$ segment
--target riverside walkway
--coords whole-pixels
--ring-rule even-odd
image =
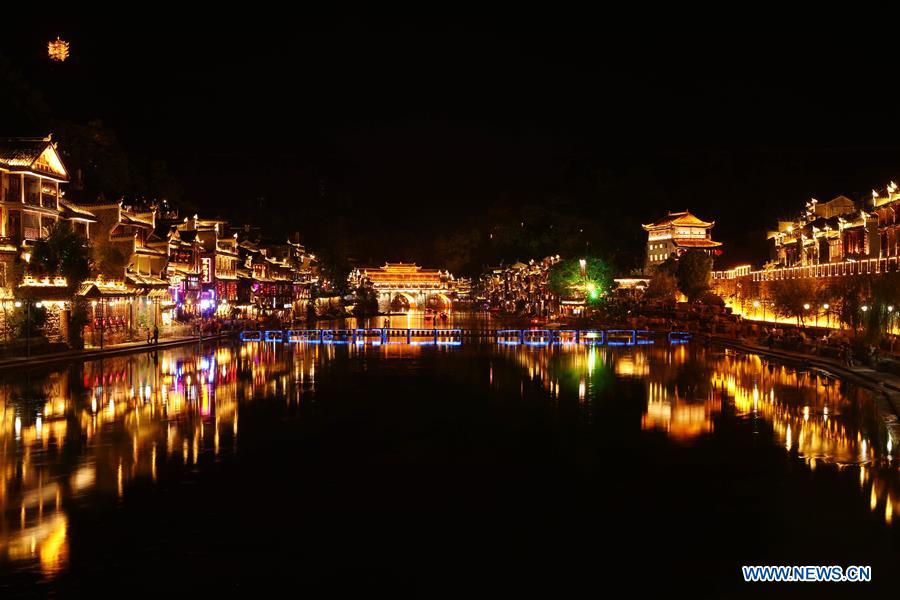
[[[145,341],[125,342],[106,346],[102,349],[93,347],[80,350],[70,350],[27,357],[19,357],[0,359],[0,370],[7,370],[18,367],[43,365],[63,362],[93,360],[109,357],[140,352],[147,352],[189,344],[229,338],[234,334],[227,333],[218,335],[205,336],[201,339],[197,336],[188,336],[168,338],[161,340],[156,344],[149,344]]]

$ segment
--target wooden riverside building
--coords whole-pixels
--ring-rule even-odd
[[[770,255],[767,263],[760,268],[744,265],[727,270],[712,272],[713,288],[734,311],[753,318],[771,318],[770,286],[776,281],[792,279],[816,278],[826,285],[846,277],[871,276],[900,272],[900,220],[896,214],[900,209],[900,189],[892,182],[883,192],[873,190],[871,198],[857,202],[845,196],[838,196],[825,203],[812,199],[805,204],[804,210],[793,219],[779,221],[776,228],[768,233]],[[818,315],[827,313],[829,307],[818,305],[815,299],[810,299],[810,317],[816,319]],[[825,315],[825,323],[831,318]]]
[[[46,236],[50,227],[60,220],[90,241],[94,270],[75,292],[89,305],[89,322],[85,328],[85,343],[96,345],[145,338],[147,331],[158,326],[163,334],[178,322],[199,318],[272,315],[288,318],[310,297],[309,287],[317,282],[315,258],[296,239],[275,244],[244,240],[222,220],[179,217],[176,212],[156,208],[136,209],[119,202],[91,202],[66,198],[63,187],[70,179],[54,141],[48,138],[0,138],[0,341],[11,342],[11,312],[39,309],[48,312],[43,336],[52,343],[66,340],[72,298],[66,280],[60,277],[37,279],[26,275],[20,282],[13,278],[17,261],[29,262],[34,242]],[[242,278],[251,294],[241,298]]]

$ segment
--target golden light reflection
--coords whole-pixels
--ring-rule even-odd
[[[198,358],[192,348],[163,352],[157,364],[145,356],[115,358],[82,364],[74,377],[67,371],[0,383],[0,561],[31,561],[37,569],[52,576],[66,565],[68,553],[66,511],[68,499],[100,494],[123,497],[132,481],[141,478],[156,483],[161,475],[161,461],[168,461],[175,449],[183,450],[185,464],[196,463],[207,453],[219,455],[225,449],[237,448],[238,404],[284,392],[293,380],[287,374],[299,371],[307,389],[318,354],[298,356],[296,365],[283,361],[279,355],[257,348],[220,346]],[[74,454],[74,462],[64,456],[64,451]]]

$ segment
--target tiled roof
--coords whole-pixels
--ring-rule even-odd
[[[700,248],[707,247],[718,247],[722,245],[721,242],[714,241],[709,239],[673,239],[673,243],[677,246],[684,247],[696,247]]]
[[[0,138],[0,163],[4,164],[11,167],[29,167],[38,159],[50,142],[45,138]]]
[[[671,212],[664,218],[653,223],[642,225],[646,229],[656,228],[670,225],[674,225],[700,227],[711,227],[716,223],[703,221],[688,211]]]
[[[65,219],[72,219],[76,218],[96,222],[97,219],[95,214],[85,208],[64,200],[60,200],[59,204],[61,211],[61,217]]]
[[[68,177],[50,138],[36,138],[16,137],[14,138],[0,138],[0,165],[12,170],[20,171],[26,170],[53,177],[66,181]],[[39,162],[40,158],[49,147],[51,153],[49,166],[46,162]]]

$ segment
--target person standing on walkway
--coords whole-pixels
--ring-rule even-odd
[[[159,335],[159,331],[158,326],[155,325],[153,331],[153,339],[154,345],[158,345]]]

